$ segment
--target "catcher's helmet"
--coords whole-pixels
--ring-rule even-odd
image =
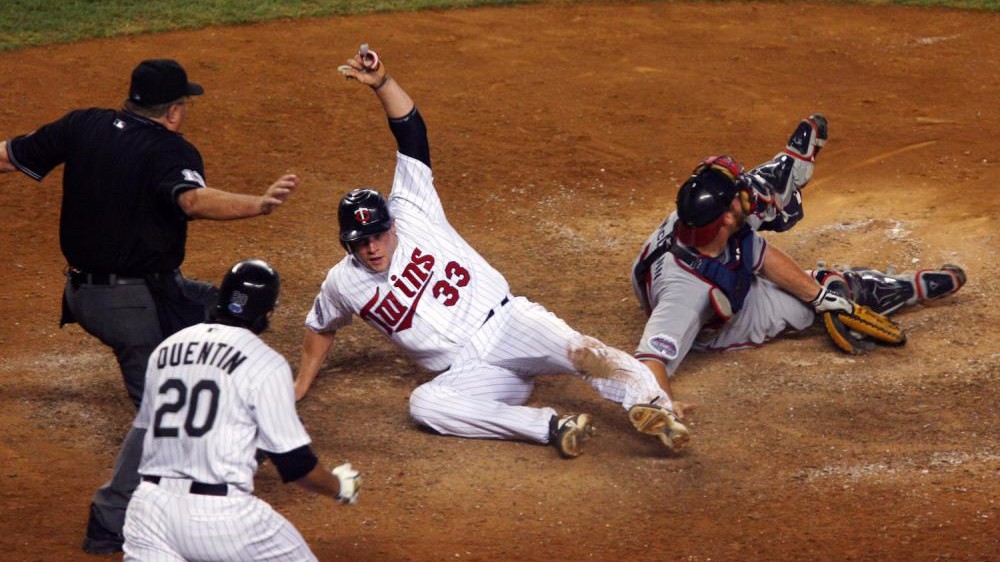
[[[682,185],[677,194],[677,237],[683,244],[690,246],[701,246],[711,241],[719,230],[723,213],[729,209],[733,199],[741,188],[742,167],[730,156],[709,157],[702,162]]]
[[[351,243],[366,237],[378,234],[389,230],[392,226],[392,218],[389,212],[386,199],[377,191],[370,189],[355,189],[344,196],[339,203],[338,217],[340,232],[340,242],[348,252],[352,252]]]
[[[258,259],[248,259],[235,264],[225,275],[221,283],[219,298],[214,315],[216,319],[227,319],[232,323],[241,325],[258,334],[264,331],[268,324],[268,315],[276,306],[280,290],[280,276],[268,263]]]

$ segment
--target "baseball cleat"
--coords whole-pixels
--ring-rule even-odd
[[[552,427],[550,431],[550,441],[564,458],[574,458],[582,454],[583,444],[593,436],[595,429],[588,414],[571,414],[557,418],[553,415],[552,422]]]
[[[687,444],[689,440],[689,430],[677,418],[671,410],[651,404],[636,404],[629,409],[628,414],[629,420],[635,429],[641,433],[658,437],[665,447],[669,450],[675,452],[682,450]]]

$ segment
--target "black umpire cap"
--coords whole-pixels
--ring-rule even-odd
[[[204,93],[203,86],[188,81],[187,73],[177,61],[170,59],[150,59],[142,61],[132,72],[129,99],[136,104],[146,107],[171,102],[186,96],[200,95]]]

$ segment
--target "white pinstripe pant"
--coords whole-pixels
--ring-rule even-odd
[[[187,491],[190,485],[188,480],[162,478],[159,484],[142,482],[133,495],[128,507],[124,528],[124,560],[128,562],[245,561],[316,561],[306,542],[294,526],[262,500],[250,494],[230,489],[230,495],[222,497],[191,494]]]
[[[629,354],[581,334],[543,307],[523,297],[513,297],[508,305],[498,309],[462,350],[448,370],[414,390],[410,397],[410,413],[414,420],[443,434],[465,437],[519,440],[549,443],[549,420],[557,412],[551,408],[536,408],[523,406],[533,392],[535,376],[544,374],[573,373],[583,377],[604,398],[621,403],[626,409],[637,403],[646,403],[665,395],[650,370]]]

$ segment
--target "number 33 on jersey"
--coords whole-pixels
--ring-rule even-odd
[[[416,248],[412,253],[409,261],[400,275],[390,275],[389,280],[394,290],[382,296],[377,287],[374,295],[361,309],[359,316],[366,321],[379,327],[390,336],[395,332],[410,329],[413,316],[425,291],[430,288],[432,297],[446,307],[456,306],[461,296],[459,288],[468,286],[470,279],[469,271],[454,261],[449,261],[444,268],[444,279],[434,280],[435,257]],[[409,304],[404,304],[398,294],[409,300]]]

